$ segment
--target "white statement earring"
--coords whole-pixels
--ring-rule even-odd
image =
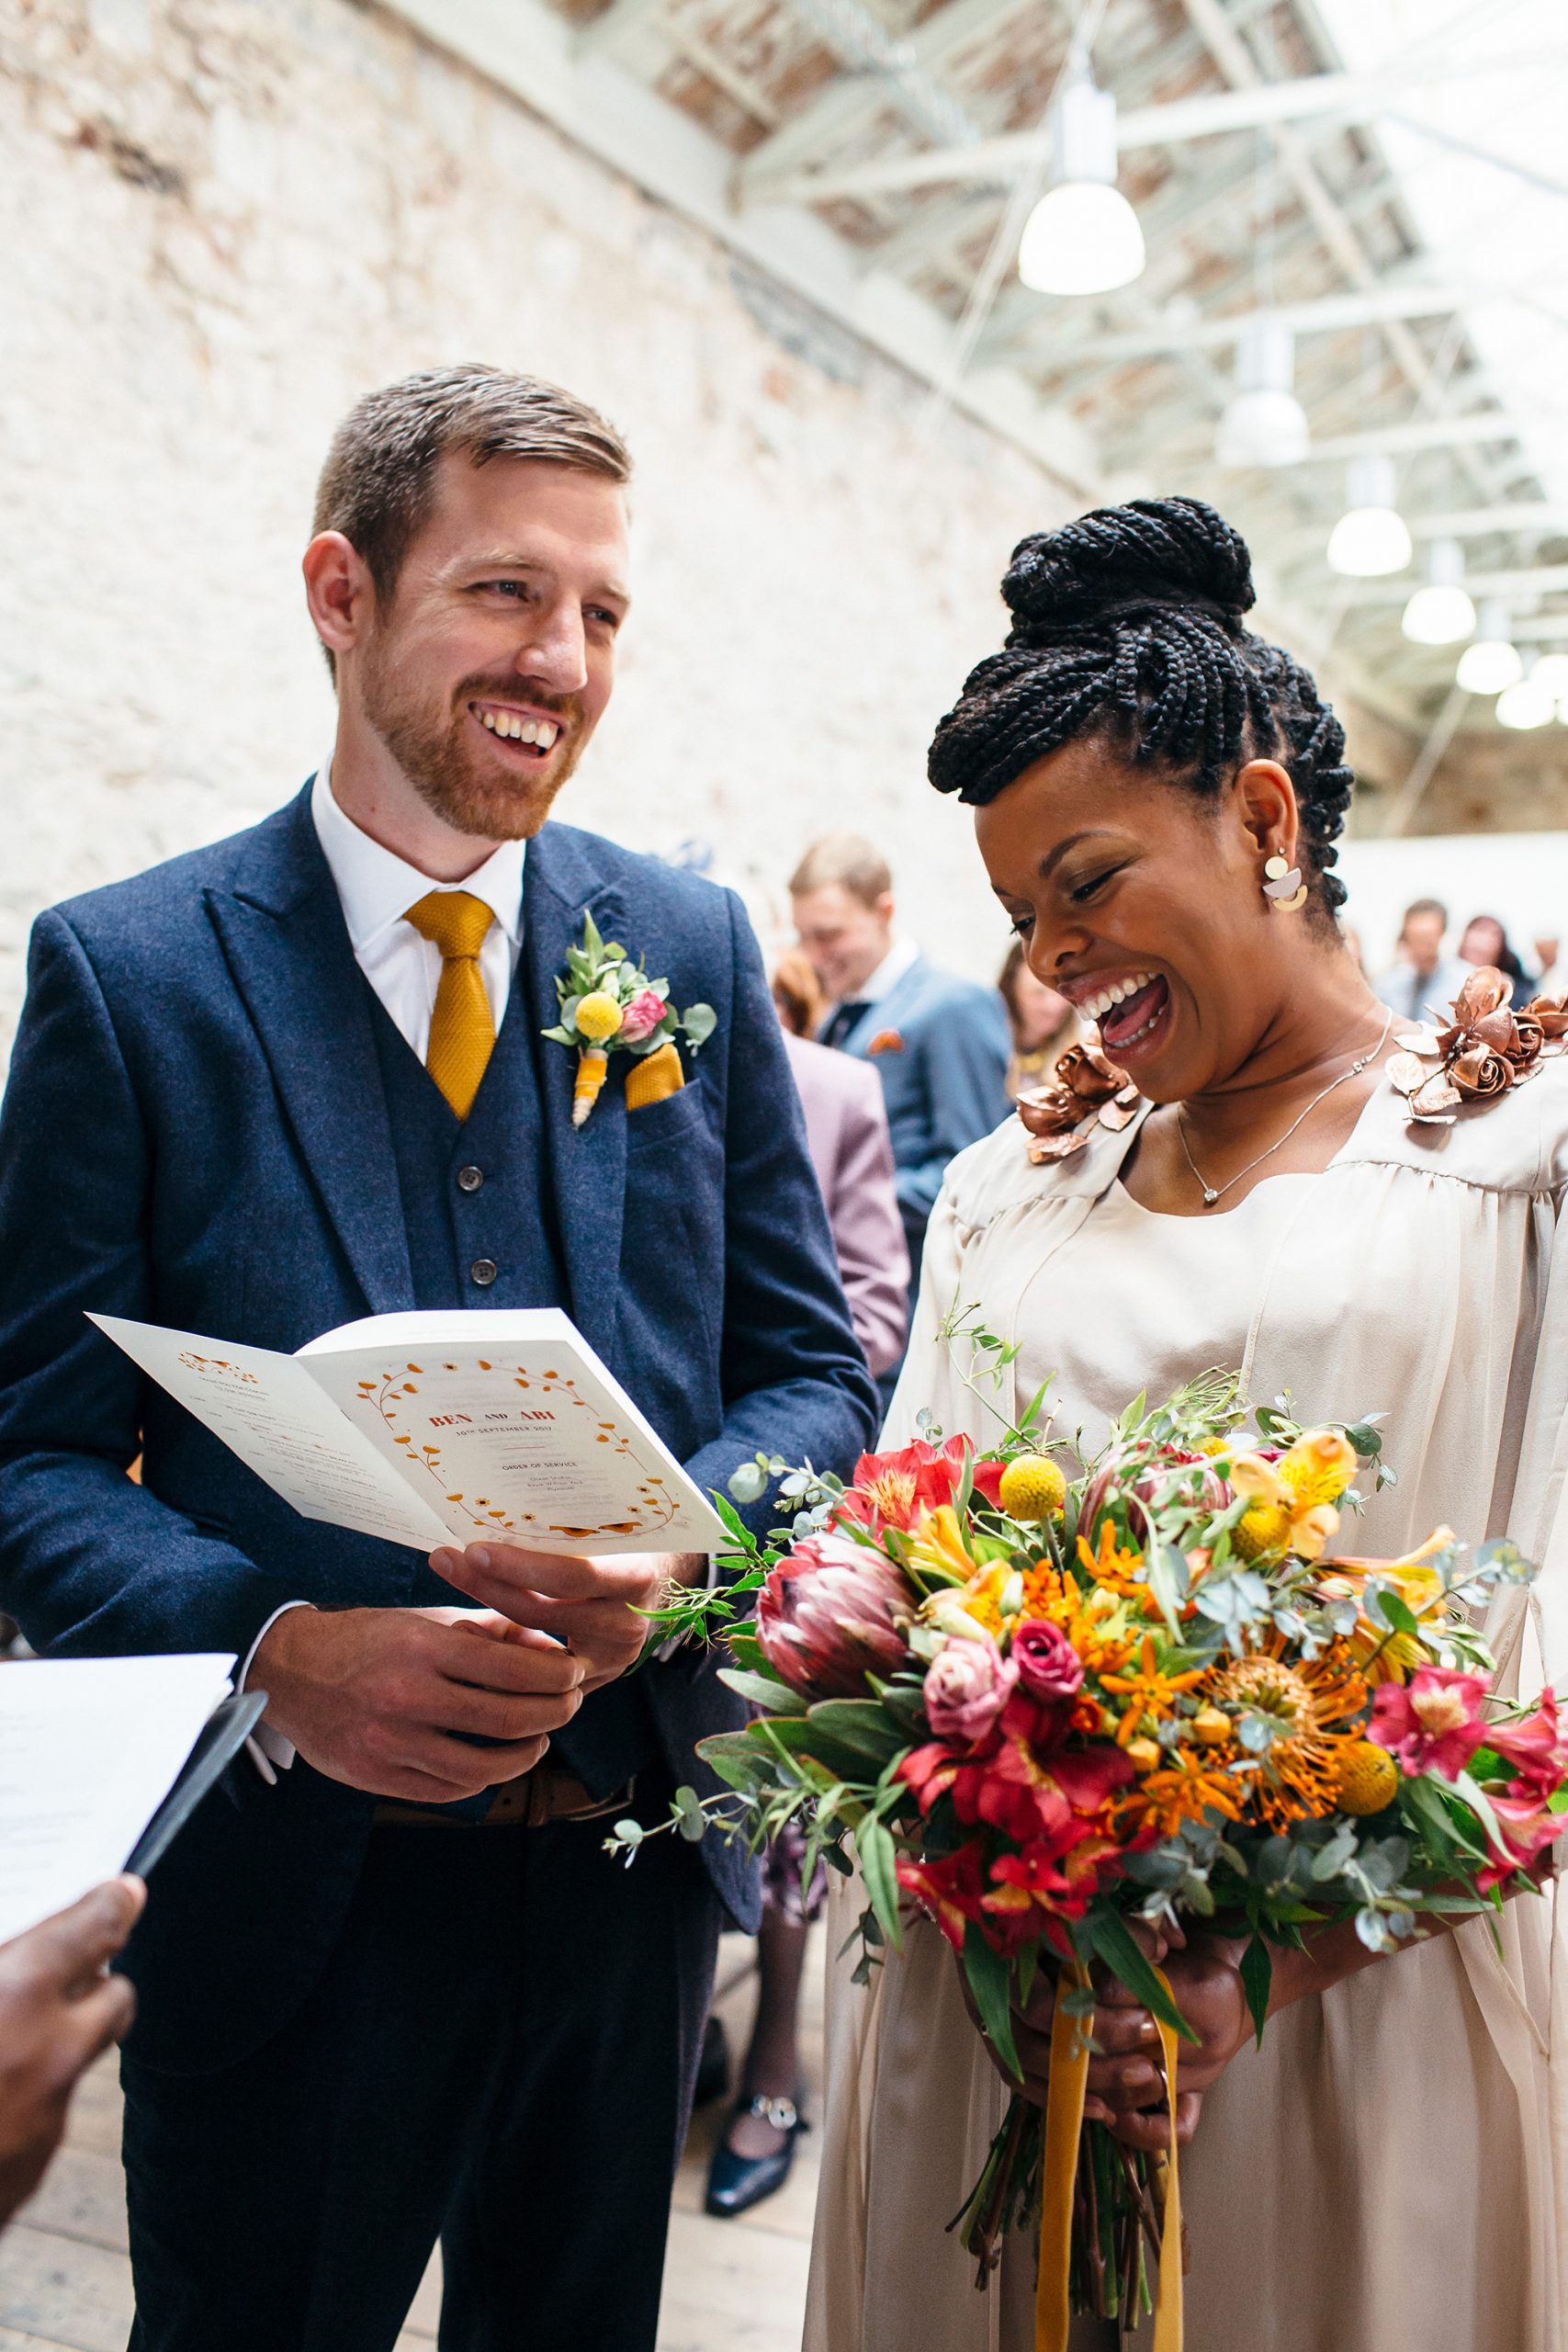
[[[1275,854],[1265,862],[1262,889],[1276,913],[1287,913],[1298,910],[1304,903],[1308,894],[1299,867],[1291,867],[1284,856]]]

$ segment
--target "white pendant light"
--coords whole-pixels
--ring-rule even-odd
[[[1436,646],[1460,642],[1472,636],[1476,627],[1476,609],[1463,584],[1463,552],[1459,541],[1443,537],[1433,542],[1428,554],[1427,584],[1416,590],[1406,604],[1401,623],[1404,638],[1416,643]]]
[[[1334,527],[1327,548],[1327,561],[1336,571],[1349,577],[1379,577],[1403,570],[1411,560],[1412,544],[1408,529],[1394,507],[1395,476],[1392,460],[1382,456],[1362,456],[1352,460],[1348,469],[1348,507]]]
[[[1518,683],[1523,675],[1523,662],[1509,635],[1509,620],[1505,607],[1490,601],[1482,605],[1476,637],[1460,657],[1455,682],[1465,692],[1479,695],[1495,695]]]
[[[1537,659],[1529,673],[1531,684],[1547,692],[1560,704],[1568,697],[1568,653],[1544,653]]]
[[[1236,390],[1219,419],[1215,447],[1216,462],[1225,467],[1274,467],[1298,463],[1308,455],[1310,436],[1307,416],[1293,390],[1293,334],[1275,320],[1260,319],[1250,322],[1238,340],[1235,365]]]
[[[1097,89],[1085,65],[1077,70],[1053,111],[1053,145],[1055,182],[1031,212],[1021,240],[1017,268],[1021,281],[1034,291],[1067,296],[1106,292],[1133,282],[1145,267],[1145,248],[1135,212],[1117,187],[1116,105],[1112,95]]]
[[[1550,684],[1538,683],[1539,662],[1521,680],[1500,694],[1495,706],[1495,716],[1501,726],[1515,730],[1532,730],[1550,724],[1556,716],[1557,703]]]

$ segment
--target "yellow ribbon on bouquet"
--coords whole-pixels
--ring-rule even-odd
[[[1070,2282],[1073,2199],[1089,2063],[1087,2021],[1069,2014],[1059,1997],[1055,2007],[1043,2155],[1043,2191],[1035,2319],[1035,2352],[1066,2352],[1071,2314]],[[1161,2226],[1161,2245],[1154,2319],[1154,2352],[1183,2352],[1183,2295],[1180,2211],[1176,2123],[1178,2039],[1174,2029],[1156,2018],[1165,2073],[1171,2125]],[[1090,1980],[1085,1965],[1076,1960],[1063,1967],[1057,1989],[1087,1990]],[[1154,1971],[1168,1997],[1171,1989],[1162,1971]]]

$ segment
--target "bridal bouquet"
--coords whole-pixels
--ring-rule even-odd
[[[1133,1402],[1099,1455],[1062,1465],[1043,1419],[1044,1394],[985,1453],[931,1426],[908,1447],[861,1459],[851,1486],[759,1456],[730,1482],[739,1500],[755,1500],[775,1476],[794,1520],[760,1548],[727,1509],[738,1552],[728,1590],[683,1595],[654,1619],[653,1639],[693,1626],[727,1638],[753,1721],[700,1748],[730,1793],[704,1803],[682,1789],[668,1826],[695,1838],[716,1818],[758,1847],[793,1819],[807,1830],[807,1878],[819,1857],[864,1884],[860,1979],[903,1937],[906,1904],[928,1913],[958,1954],[976,2016],[1002,2063],[1018,2073],[1011,2014],[1046,1971],[1055,1987],[1047,2107],[1016,2097],[958,2222],[984,2285],[1008,2227],[1032,2221],[1042,2231],[1037,2345],[1059,2352],[1072,2310],[1131,2320],[1149,2304],[1147,2253],[1172,2247],[1159,2272],[1156,2345],[1180,2343],[1180,2269],[1176,2151],[1149,2160],[1082,2119],[1098,1963],[1133,1992],[1158,2026],[1168,2084],[1185,2026],[1154,1952],[1162,1928],[1212,1927],[1247,1939],[1240,1971],[1258,2037],[1269,2015],[1272,1951],[1346,1919],[1378,1951],[1421,1934],[1425,1917],[1495,1910],[1562,1827],[1568,1742],[1551,1691],[1524,1712],[1491,1698],[1492,1661],[1472,1621],[1495,1587],[1533,1572],[1506,1541],[1466,1553],[1446,1527],[1401,1560],[1326,1555],[1359,1480],[1382,1480],[1373,1422],[1300,1428],[1283,1399],[1250,1415],[1218,1374],[1155,1407]],[[956,1317],[946,1337],[970,1346],[969,1386],[994,1391],[1011,1351]],[[646,1830],[626,1822],[609,1841],[630,1860]],[[754,1622],[736,1623],[736,1598],[755,1591]]]

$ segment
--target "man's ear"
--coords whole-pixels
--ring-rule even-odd
[[[362,643],[374,609],[374,587],[367,566],[344,534],[331,530],[319,535],[309,544],[301,562],[309,611],[318,635],[333,662]]]
[[[1256,843],[1260,857],[1280,854],[1292,865],[1298,863],[1301,828],[1296,793],[1287,771],[1276,760],[1260,759],[1248,762],[1237,774],[1234,788],[1240,820]]]
[[[881,922],[891,927],[895,918],[895,900],[891,892],[882,892],[874,901],[874,911]]]

